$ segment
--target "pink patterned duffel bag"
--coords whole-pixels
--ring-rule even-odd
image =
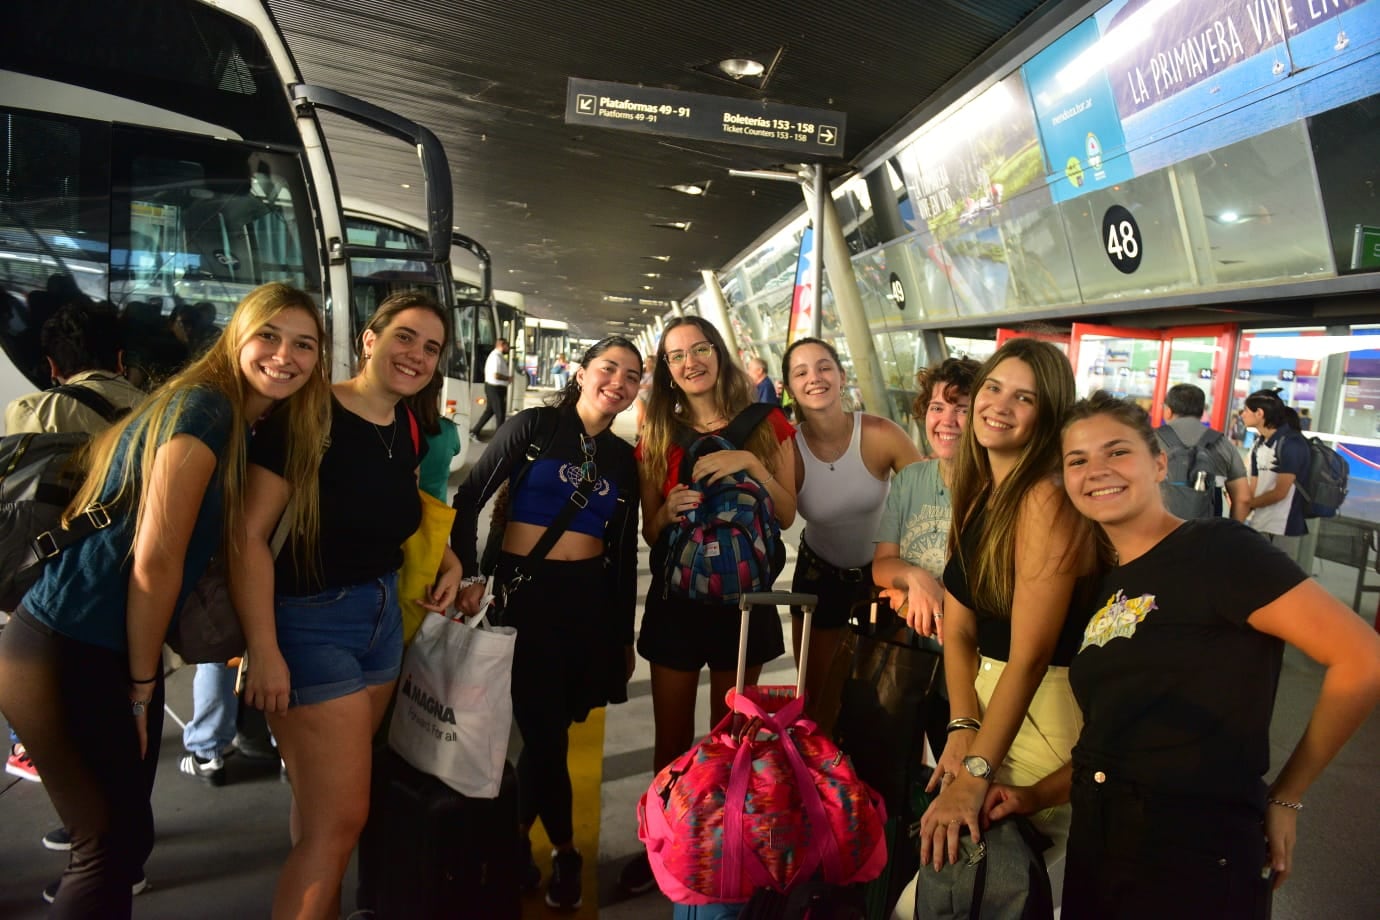
[[[732,712],[695,747],[661,771],[639,803],[639,837],[647,847],[651,866],[661,890],[671,901],[689,905],[745,901],[761,886],[783,892],[819,871],[827,884],[851,884],[876,879],[888,860],[883,828],[886,818],[882,798],[856,775],[848,758],[802,714],[803,702],[790,687],[748,687],[741,695],[730,689],[726,698]]]

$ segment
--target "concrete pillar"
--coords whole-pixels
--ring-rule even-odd
[[[721,333],[731,353],[730,358],[740,364],[738,342],[729,316],[727,303],[715,272],[706,268],[700,272],[705,285],[705,296],[700,299],[700,315],[715,326]]]
[[[822,189],[823,232],[823,260],[853,366],[854,375],[861,390],[867,411],[895,420],[875,346],[866,318],[850,256],[832,197],[826,184]],[[813,186],[801,184],[808,205],[812,204]],[[816,309],[822,316],[823,290],[815,293]]]

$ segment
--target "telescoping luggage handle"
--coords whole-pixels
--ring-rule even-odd
[[[736,684],[736,693],[741,695],[745,687],[749,615],[753,605],[787,605],[801,607],[803,616],[800,656],[798,666],[796,693],[798,699],[804,690],[812,617],[818,598],[813,594],[782,592],[756,592],[741,595],[740,602],[741,617]]]

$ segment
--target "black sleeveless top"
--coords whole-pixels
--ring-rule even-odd
[[[960,552],[951,555],[943,574],[943,585],[961,604],[973,610],[976,616],[979,654],[1004,662],[1009,660],[1011,640],[1011,610],[995,611],[980,609],[973,599],[963,559],[976,556],[985,525],[985,502],[978,509],[959,535]],[[1057,640],[1050,665],[1067,667],[1078,652],[1091,609],[1083,599],[1083,594],[1095,587],[1095,577],[1083,575],[1076,583],[1068,612]]]

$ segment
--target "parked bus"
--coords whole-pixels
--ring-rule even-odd
[[[557,357],[564,355],[568,363],[572,357],[572,349],[567,322],[527,316],[525,323],[526,338],[524,367],[530,379],[535,380],[538,386],[551,387],[556,385],[551,375]]]
[[[351,261],[388,255],[431,266],[446,264],[450,254],[451,190],[446,156],[432,132],[368,103],[304,83],[263,0],[188,0],[77,2],[70,0],[10,0],[5,9],[10,37],[0,68],[0,131],[6,162],[0,188],[0,402],[50,384],[38,341],[42,323],[60,306],[78,296],[111,301],[125,317],[127,366],[143,370],[151,383],[177,368],[175,341],[169,346],[171,312],[179,305],[208,305],[222,324],[249,289],[276,280],[307,289],[326,309],[335,379],[347,377],[354,360]],[[333,112],[416,148],[425,178],[427,226],[402,250],[350,242],[320,122],[320,111]]]
[[[507,339],[512,347],[509,358],[515,370],[523,368],[523,296],[517,292],[491,291],[490,257],[485,247],[463,234],[452,232],[450,260],[441,264],[416,258],[416,248],[425,241],[421,220],[402,211],[346,196],[343,200],[349,242],[368,249],[368,255],[351,257],[352,307],[356,332],[382,299],[397,290],[425,290],[452,308],[454,340],[441,368],[446,377],[442,396],[444,409],[465,432],[484,409],[483,364],[500,336]],[[522,409],[528,381],[518,372],[509,390],[509,413]],[[469,460],[468,439],[462,439],[463,449],[452,465],[456,470]]]

